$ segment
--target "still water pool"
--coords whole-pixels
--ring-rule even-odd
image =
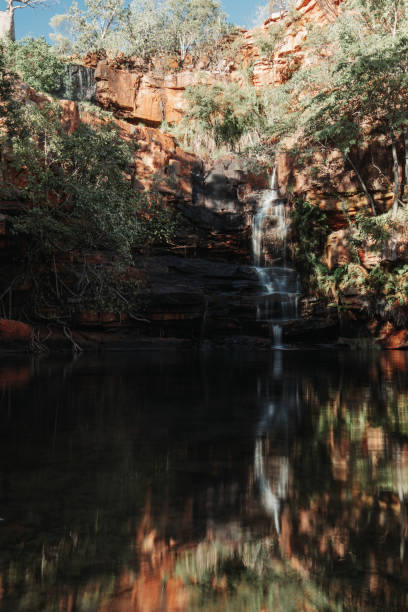
[[[0,610],[15,612],[153,612],[216,611],[247,612],[273,611],[408,610],[407,493],[408,489],[408,354],[401,352],[366,353],[323,351],[277,351],[263,354],[172,354],[132,353],[34,359],[27,357],[0,358]]]

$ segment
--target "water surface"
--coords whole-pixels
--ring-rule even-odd
[[[34,359],[27,357],[0,359],[0,609],[6,611],[137,612],[192,611],[391,610],[408,610],[407,514],[408,474],[408,356],[403,352],[363,353],[324,351],[278,351],[260,354],[172,354],[132,353]]]

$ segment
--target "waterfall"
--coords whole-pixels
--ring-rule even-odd
[[[280,198],[279,193],[277,169],[276,165],[271,176],[269,189],[264,191],[261,199],[259,208],[254,216],[252,226],[252,246],[254,262],[257,267],[261,266],[263,255],[263,240],[265,225],[274,213],[276,219],[276,225],[273,232],[278,243],[282,236],[286,244],[287,222],[283,200]]]
[[[65,74],[63,86],[59,94],[60,97],[80,101],[94,101],[96,94],[96,82],[94,76],[94,69],[77,64],[67,64],[65,68]]]
[[[258,321],[267,321],[275,348],[282,348],[283,327],[284,323],[297,318],[297,305],[299,297],[297,275],[294,269],[286,265],[287,257],[287,238],[289,230],[289,221],[287,213],[287,200],[280,195],[277,167],[275,165],[270,181],[269,188],[263,192],[258,209],[254,215],[252,226],[252,247],[253,259],[257,276],[261,287],[261,292],[257,299],[256,317]],[[273,265],[276,261],[280,265]]]

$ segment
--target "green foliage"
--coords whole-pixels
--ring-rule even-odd
[[[376,250],[383,249],[390,238],[394,225],[393,221],[388,214],[375,217],[368,217],[366,213],[360,212],[355,216],[354,231],[354,241],[358,244],[368,244],[369,250]]]
[[[263,99],[256,91],[254,87],[250,85],[243,86],[236,83],[219,83],[211,85],[203,83],[187,88],[185,95],[189,105],[188,111],[176,129],[178,136],[182,137],[185,145],[190,146],[198,136],[207,135],[215,144],[218,148],[226,145],[233,150],[239,145],[243,137],[259,130],[264,118]]]
[[[370,272],[367,277],[367,281],[368,287],[372,289],[375,293],[382,292],[387,282],[388,275],[383,270],[380,265],[376,265]]]
[[[212,61],[212,64],[216,66],[221,62],[219,61],[228,63],[232,61],[236,61],[241,55],[244,46],[246,42],[245,38],[240,28],[233,26],[229,26],[226,32],[227,36],[221,39],[218,45],[212,47],[212,49],[206,49],[206,51],[209,55]]]
[[[57,44],[60,51],[65,53],[72,52],[84,53],[103,48],[114,53],[122,52],[149,60],[153,55],[176,54],[182,64],[188,54],[194,53],[197,49],[215,43],[228,29],[225,16],[216,0],[144,0],[133,0],[128,4],[123,0],[85,0],[85,8],[81,8],[74,1],[67,13],[54,16],[50,24],[58,31],[51,36]]]
[[[6,154],[2,158],[2,180],[0,184],[0,194],[4,196],[12,188],[17,198],[27,204],[27,211],[12,219],[12,231],[24,240],[24,253],[22,257],[22,271],[19,281],[30,285],[32,289],[29,306],[21,316],[32,318],[45,317],[67,323],[78,308],[113,309],[123,312],[133,312],[137,304],[137,288],[131,272],[135,249],[170,241],[176,228],[176,218],[172,210],[164,205],[159,195],[154,193],[141,194],[133,188],[131,177],[134,167],[134,149],[120,137],[115,126],[106,122],[95,128],[82,124],[71,134],[67,132],[62,121],[60,106],[51,103],[40,106],[23,105],[13,107],[15,131],[5,131],[3,135]],[[9,174],[3,170],[11,167],[20,174],[19,189],[7,181]],[[0,89],[2,107],[10,92],[3,79]],[[0,71],[5,71],[0,55]],[[101,266],[91,262],[101,258]]]
[[[261,55],[267,57],[271,57],[274,53],[279,42],[281,41],[285,31],[285,25],[283,21],[275,23],[268,26],[267,30],[258,33],[254,36],[254,40],[255,44],[260,51]]]
[[[115,129],[103,125],[98,131],[82,124],[72,135],[67,134],[60,121],[59,106],[49,105],[41,109],[23,108],[20,114],[24,129],[12,141],[14,155],[13,164],[16,168],[27,167],[27,183],[23,191],[24,196],[32,203],[32,208],[23,218],[16,221],[15,227],[21,232],[26,232],[41,243],[43,249],[52,251],[56,248],[67,250],[77,249],[84,243],[90,248],[106,248],[114,250],[129,260],[132,246],[139,231],[136,213],[137,207],[137,197],[133,191],[130,182],[125,180],[123,173],[129,171],[132,159],[128,145],[121,140]]]
[[[25,38],[17,42],[9,43],[7,48],[9,64],[13,67],[14,71],[20,75],[23,80],[36,90],[52,93],[59,90],[61,87],[65,73],[65,65],[56,55],[53,48],[46,42],[44,36],[37,39],[31,38]]]
[[[320,262],[320,258],[323,252],[326,238],[329,232],[329,228],[326,214],[317,207],[301,199],[297,199],[291,216],[295,247],[295,261],[301,272],[304,280],[307,285],[312,277],[316,286],[316,280],[323,272],[324,267]],[[310,290],[313,285],[309,285]]]
[[[170,51],[174,51],[179,54],[181,61],[184,61],[186,54],[190,52],[195,48],[199,48],[216,40],[227,31],[227,26],[224,13],[220,9],[220,3],[216,0],[166,0],[165,7],[165,27],[164,25],[165,37],[169,36],[170,47]]]

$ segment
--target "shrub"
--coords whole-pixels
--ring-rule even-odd
[[[54,52],[53,48],[46,42],[44,36],[37,39],[31,38],[25,38],[20,41],[8,44],[8,53],[9,63],[25,82],[35,89],[48,93],[52,93],[58,91],[62,85],[65,73],[65,65],[57,56]]]
[[[177,222],[173,210],[165,206],[157,193],[139,193],[133,187],[130,178],[134,170],[133,149],[130,144],[121,139],[115,126],[106,122],[96,128],[81,124],[72,135],[66,132],[61,119],[61,108],[55,103],[48,103],[39,108],[31,105],[13,109],[16,130],[4,134],[7,153],[1,158],[3,182],[0,186],[2,194],[13,188],[19,200],[27,202],[27,210],[12,220],[12,231],[23,240],[24,250],[20,259],[21,269],[18,279],[32,288],[29,302],[18,315],[32,320],[44,316],[44,312],[52,313],[47,318],[66,324],[76,309],[91,308],[114,308],[123,312],[133,312],[137,304],[137,285],[130,270],[134,262],[135,249],[171,240]],[[8,172],[3,171],[12,165],[22,178],[19,189],[7,183]],[[98,260],[97,250],[105,253],[101,267],[89,264],[89,260]]]

